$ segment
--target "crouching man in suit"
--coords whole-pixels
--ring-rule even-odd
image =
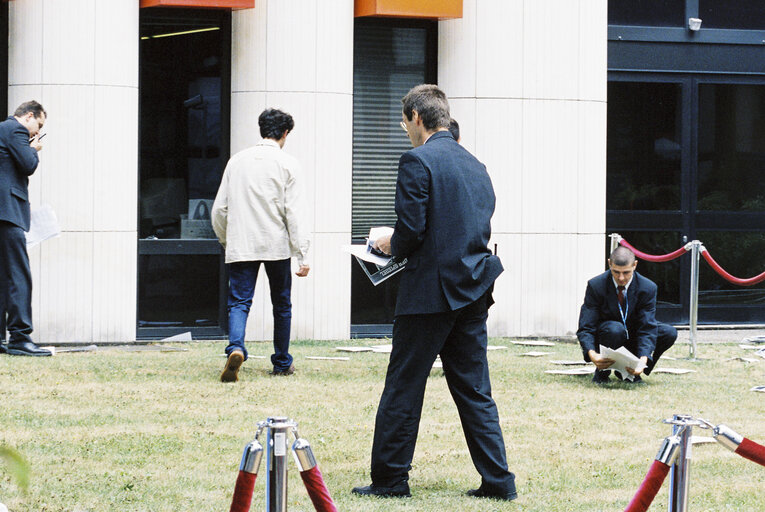
[[[580,313],[577,335],[586,361],[591,361],[597,366],[592,382],[603,383],[608,382],[612,360],[599,355],[599,346],[603,345],[615,350],[623,346],[640,359],[636,368],[626,368],[629,372],[636,376],[635,382],[639,382],[641,373],[649,375],[662,354],[672,346],[677,337],[677,330],[669,325],[657,322],[655,318],[657,287],[655,283],[636,272],[637,261],[632,250],[619,246],[612,252],[608,261],[609,270],[593,278],[588,282],[584,300]]]

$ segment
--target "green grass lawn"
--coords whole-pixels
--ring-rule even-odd
[[[663,361],[665,366],[693,368],[698,372],[680,376],[657,373],[638,386],[615,382],[599,388],[588,377],[548,376],[543,370],[554,368],[547,360],[581,358],[577,345],[560,343],[550,349],[554,356],[538,358],[518,357],[524,351],[549,347],[521,347],[498,338],[491,343],[509,346],[489,353],[494,394],[498,404],[511,470],[516,473],[519,498],[511,504],[465,497],[463,492],[480,484],[468,454],[455,409],[440,370],[432,371],[410,480],[412,499],[361,498],[350,495],[351,487],[369,483],[368,470],[376,407],[381,393],[388,355],[376,353],[337,354],[335,345],[361,344],[365,341],[293,342],[292,349],[298,371],[292,377],[271,377],[269,360],[252,358],[244,364],[238,384],[223,384],[217,380],[224,361],[222,342],[189,343],[185,352],[132,352],[116,349],[43,358],[0,357],[0,442],[20,451],[33,468],[29,489],[23,494],[0,465],[0,500],[13,512],[74,511],[228,511],[242,448],[254,435],[257,422],[269,416],[286,415],[299,421],[301,435],[310,441],[339,511],[622,511],[636,491],[670,427],[660,421],[677,413],[695,414],[729,426],[755,441],[765,444],[765,394],[748,391],[752,386],[765,384],[765,359],[756,363],[725,360],[736,355],[750,355],[733,345],[700,345],[698,361]],[[765,468],[745,460],[716,444],[693,446],[689,510],[698,511],[765,511]],[[290,460],[289,511],[313,511],[294,464]],[[264,473],[257,480],[252,510],[264,510]],[[251,355],[270,355],[270,343],[250,343]],[[650,510],[667,510],[667,483]],[[307,361],[308,356],[350,356],[350,361]],[[669,356],[687,357],[687,346],[674,347]],[[695,428],[695,435],[710,435]]]

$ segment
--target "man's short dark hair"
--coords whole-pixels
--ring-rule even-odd
[[[458,122],[453,118],[450,119],[449,127],[449,131],[453,137],[456,141],[459,141],[460,137],[460,128]]]
[[[410,122],[412,119],[413,111],[417,111],[419,116],[422,120],[424,126],[427,130],[432,131],[441,128],[448,128],[450,123],[450,118],[448,101],[445,94],[436,85],[428,84],[422,84],[412,88],[402,100],[403,106],[403,113]]]
[[[277,140],[281,139],[286,131],[292,131],[294,128],[294,121],[291,115],[287,113],[277,109],[268,108],[261,113],[258,120],[261,137]]]
[[[43,115],[45,115],[47,119],[47,114],[41,104],[33,100],[25,102],[18,106],[14,113],[14,117],[22,117],[31,112],[33,113],[35,118],[38,119]]]
[[[611,252],[610,259],[612,264],[618,266],[625,266],[632,265],[635,260],[635,254],[629,249],[623,246],[619,246]]]

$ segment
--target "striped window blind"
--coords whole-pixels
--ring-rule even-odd
[[[427,29],[423,27],[399,26],[392,24],[369,24],[357,22],[355,27],[354,58],[353,140],[352,225],[352,238],[362,240],[373,226],[393,226],[396,220],[394,201],[398,161],[402,153],[412,148],[405,132],[400,126],[402,106],[401,99],[413,86],[425,82],[426,72]]]

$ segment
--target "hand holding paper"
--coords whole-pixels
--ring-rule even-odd
[[[635,375],[627,370],[627,368],[633,369],[638,374],[637,370],[644,368],[645,364],[637,357],[624,347],[620,347],[616,350],[600,345],[600,356],[613,360],[613,364],[609,368],[619,373],[622,379],[632,381],[634,380]]]

